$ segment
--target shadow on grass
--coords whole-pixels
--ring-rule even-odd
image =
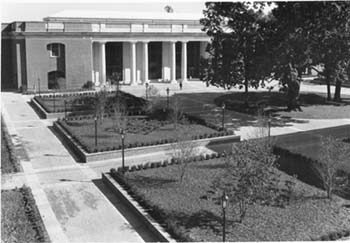
[[[179,182],[175,179],[167,179],[151,176],[153,177],[141,176],[143,175],[138,175],[128,179],[131,185],[132,184],[142,185],[142,187],[151,187],[160,188],[166,186],[166,184]]]

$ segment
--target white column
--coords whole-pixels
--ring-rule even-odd
[[[181,78],[183,82],[186,82],[187,80],[187,42],[183,41],[182,44],[182,53],[181,60],[182,58],[181,63]]]
[[[176,43],[177,42],[173,41],[169,43],[171,43],[171,83],[175,83],[176,81]]]
[[[131,54],[130,52],[131,70],[131,80],[130,84],[132,85],[136,85],[137,84],[136,79],[136,43],[137,42],[133,41],[131,43],[130,41],[131,49],[130,47]]]
[[[143,83],[147,83],[149,82],[149,78],[148,69],[149,69],[148,64],[148,42],[143,42]]]
[[[101,64],[101,79],[102,85],[105,85],[106,83],[106,59],[105,46],[105,42],[101,42],[100,44]]]

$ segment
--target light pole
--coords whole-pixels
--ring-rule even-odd
[[[228,197],[225,191],[224,190],[222,197],[222,202],[223,218],[223,242],[225,242],[226,238],[226,234],[225,230],[226,226],[226,213],[225,211],[227,206],[228,198]]]
[[[64,102],[64,115],[65,113],[64,117],[66,120],[67,114],[67,109],[66,111],[67,107],[67,104],[66,106],[67,101],[65,99]]]
[[[38,78],[38,88],[39,98],[40,96],[40,78]]]
[[[53,110],[54,114],[56,110],[55,107],[55,90],[53,90]]]
[[[167,111],[169,108],[169,92],[170,92],[169,88],[166,89],[167,95]]]
[[[271,118],[269,118],[268,121],[268,138],[270,141],[271,131]]]
[[[149,85],[146,81],[145,85],[146,87],[146,100],[148,100],[148,89]]]
[[[225,113],[225,103],[223,103],[222,106],[222,128],[224,131],[225,125],[224,127]]]
[[[122,144],[122,172],[124,175],[125,171],[125,167],[124,152],[124,145],[125,133],[124,129],[121,129],[120,134],[121,134]]]
[[[94,118],[95,132],[95,146],[97,149],[97,118],[96,114]]]

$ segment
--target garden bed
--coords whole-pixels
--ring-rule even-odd
[[[69,116],[76,115],[95,115],[96,109],[95,105],[97,92],[86,92],[82,93],[53,94],[36,96],[32,99],[32,103],[36,109],[43,110],[39,113],[46,113],[45,117],[48,117],[53,114],[56,114],[56,117],[64,117],[66,112]],[[127,108],[128,114],[140,114],[147,102],[143,99],[122,91],[119,91],[118,94],[120,99],[124,101]],[[110,106],[114,99],[116,95],[116,91],[105,91],[106,99],[106,108],[105,106],[106,111],[111,108]]]
[[[94,120],[88,119],[76,120],[71,120],[71,122],[86,123],[90,126],[84,126],[79,129],[74,126],[69,126],[65,120],[60,120],[54,123],[54,128],[58,133],[69,145],[73,150],[79,159],[83,162],[88,162],[100,160],[120,158],[121,156],[121,138],[119,132],[115,130],[113,122],[109,123],[103,120],[103,129],[102,133],[100,132],[101,128],[99,128],[98,139],[98,147],[95,149],[94,130],[90,125],[94,125]],[[165,151],[170,151],[174,149],[173,143],[176,142],[176,135],[174,138],[174,131],[165,129],[164,131],[153,131],[151,135],[145,134],[139,134],[137,130],[135,134],[126,134],[125,143],[125,156],[134,155],[138,155],[152,152]],[[192,125],[191,129],[193,133],[192,139],[196,139],[198,144],[205,145],[217,141],[236,142],[240,140],[239,136],[235,135],[230,131],[218,131],[199,125]],[[210,133],[199,134],[204,131],[212,132]],[[201,128],[195,132],[196,128]],[[188,143],[192,143],[190,140]]]
[[[212,190],[213,179],[223,173],[225,169],[224,162],[217,158],[197,162],[189,163],[183,182],[179,181],[179,165],[155,167],[151,169],[128,172],[123,176],[115,170],[111,170],[111,176],[121,183],[134,199],[138,201],[157,221],[161,223],[174,238],[181,241],[222,241],[222,209],[220,203],[220,194]],[[348,233],[350,226],[350,209],[341,205],[350,204],[347,200],[336,198],[331,201],[327,200],[323,191],[303,183],[276,169],[274,173],[279,176],[281,181],[295,181],[294,193],[299,195],[298,199],[292,200],[280,207],[256,204],[250,205],[245,219],[240,224],[234,221],[232,209],[232,204],[228,206],[226,234],[226,241],[301,241],[318,239],[333,232],[343,232]]]
[[[1,238],[3,242],[50,242],[50,240],[43,223],[33,197],[31,191],[28,187],[23,187],[12,190],[1,191],[1,205],[2,209],[1,220]]]

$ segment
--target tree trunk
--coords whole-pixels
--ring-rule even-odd
[[[325,64],[325,69],[324,71],[325,79],[327,87],[327,100],[330,101],[331,99],[331,91],[330,84],[331,78],[329,65]]]
[[[335,91],[334,96],[334,101],[340,102],[341,100],[341,89],[342,83],[341,79],[337,78],[336,81]]]

